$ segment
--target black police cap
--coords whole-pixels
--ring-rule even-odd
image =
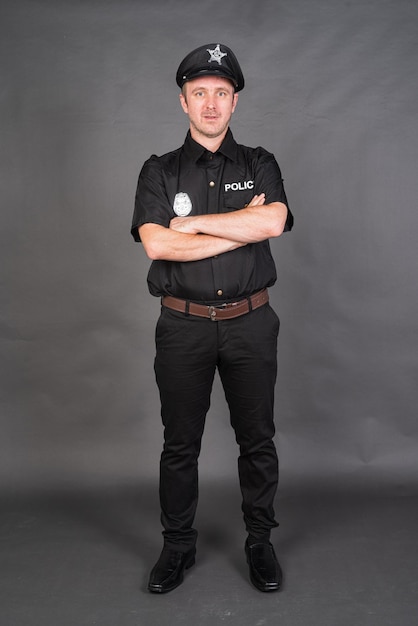
[[[218,76],[226,78],[232,81],[236,91],[242,90],[244,86],[244,78],[240,67],[236,57],[232,50],[226,46],[218,43],[219,44],[208,44],[200,47],[194,50],[187,55],[180,64],[176,76],[176,82],[180,88],[188,81],[201,76]]]

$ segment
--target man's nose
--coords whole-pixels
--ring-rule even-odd
[[[210,96],[209,95],[206,104],[207,108],[211,108],[211,109],[215,108],[215,101],[214,97]]]

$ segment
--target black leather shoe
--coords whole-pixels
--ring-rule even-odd
[[[280,589],[282,582],[282,571],[276,556],[273,546],[269,543],[257,543],[250,546],[247,541],[245,545],[245,550],[249,567],[251,581],[254,586],[261,591],[265,592],[276,591]]]
[[[185,553],[166,548],[163,548],[159,559],[151,572],[148,586],[148,590],[153,593],[165,593],[171,591],[180,585],[183,581],[184,575],[184,571],[194,565],[196,549],[194,548]]]

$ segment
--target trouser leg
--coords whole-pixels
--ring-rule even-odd
[[[219,371],[230,411],[231,421],[240,451],[238,462],[239,476],[242,495],[242,508],[247,531],[253,538],[267,539],[272,528],[277,526],[273,505],[278,483],[278,460],[273,438],[275,433],[273,408],[274,400],[274,390],[277,372],[277,339],[279,328],[278,317],[270,306],[266,305],[245,316],[219,324],[220,336]]]
[[[198,497],[198,460],[206,415],[210,404],[210,397],[216,365],[216,330],[212,322],[182,315],[163,308],[156,330],[156,347],[155,372],[161,400],[161,412],[164,429],[164,445],[160,463],[160,491],[161,519],[165,545],[180,551],[187,551],[195,544],[197,534],[193,526]]]

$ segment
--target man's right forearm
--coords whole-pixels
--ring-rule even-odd
[[[212,257],[241,247],[245,244],[220,237],[202,234],[193,234],[181,233],[157,224],[147,223],[139,228],[139,233],[145,250],[150,259],[155,260],[162,260],[182,262],[194,261]]]

